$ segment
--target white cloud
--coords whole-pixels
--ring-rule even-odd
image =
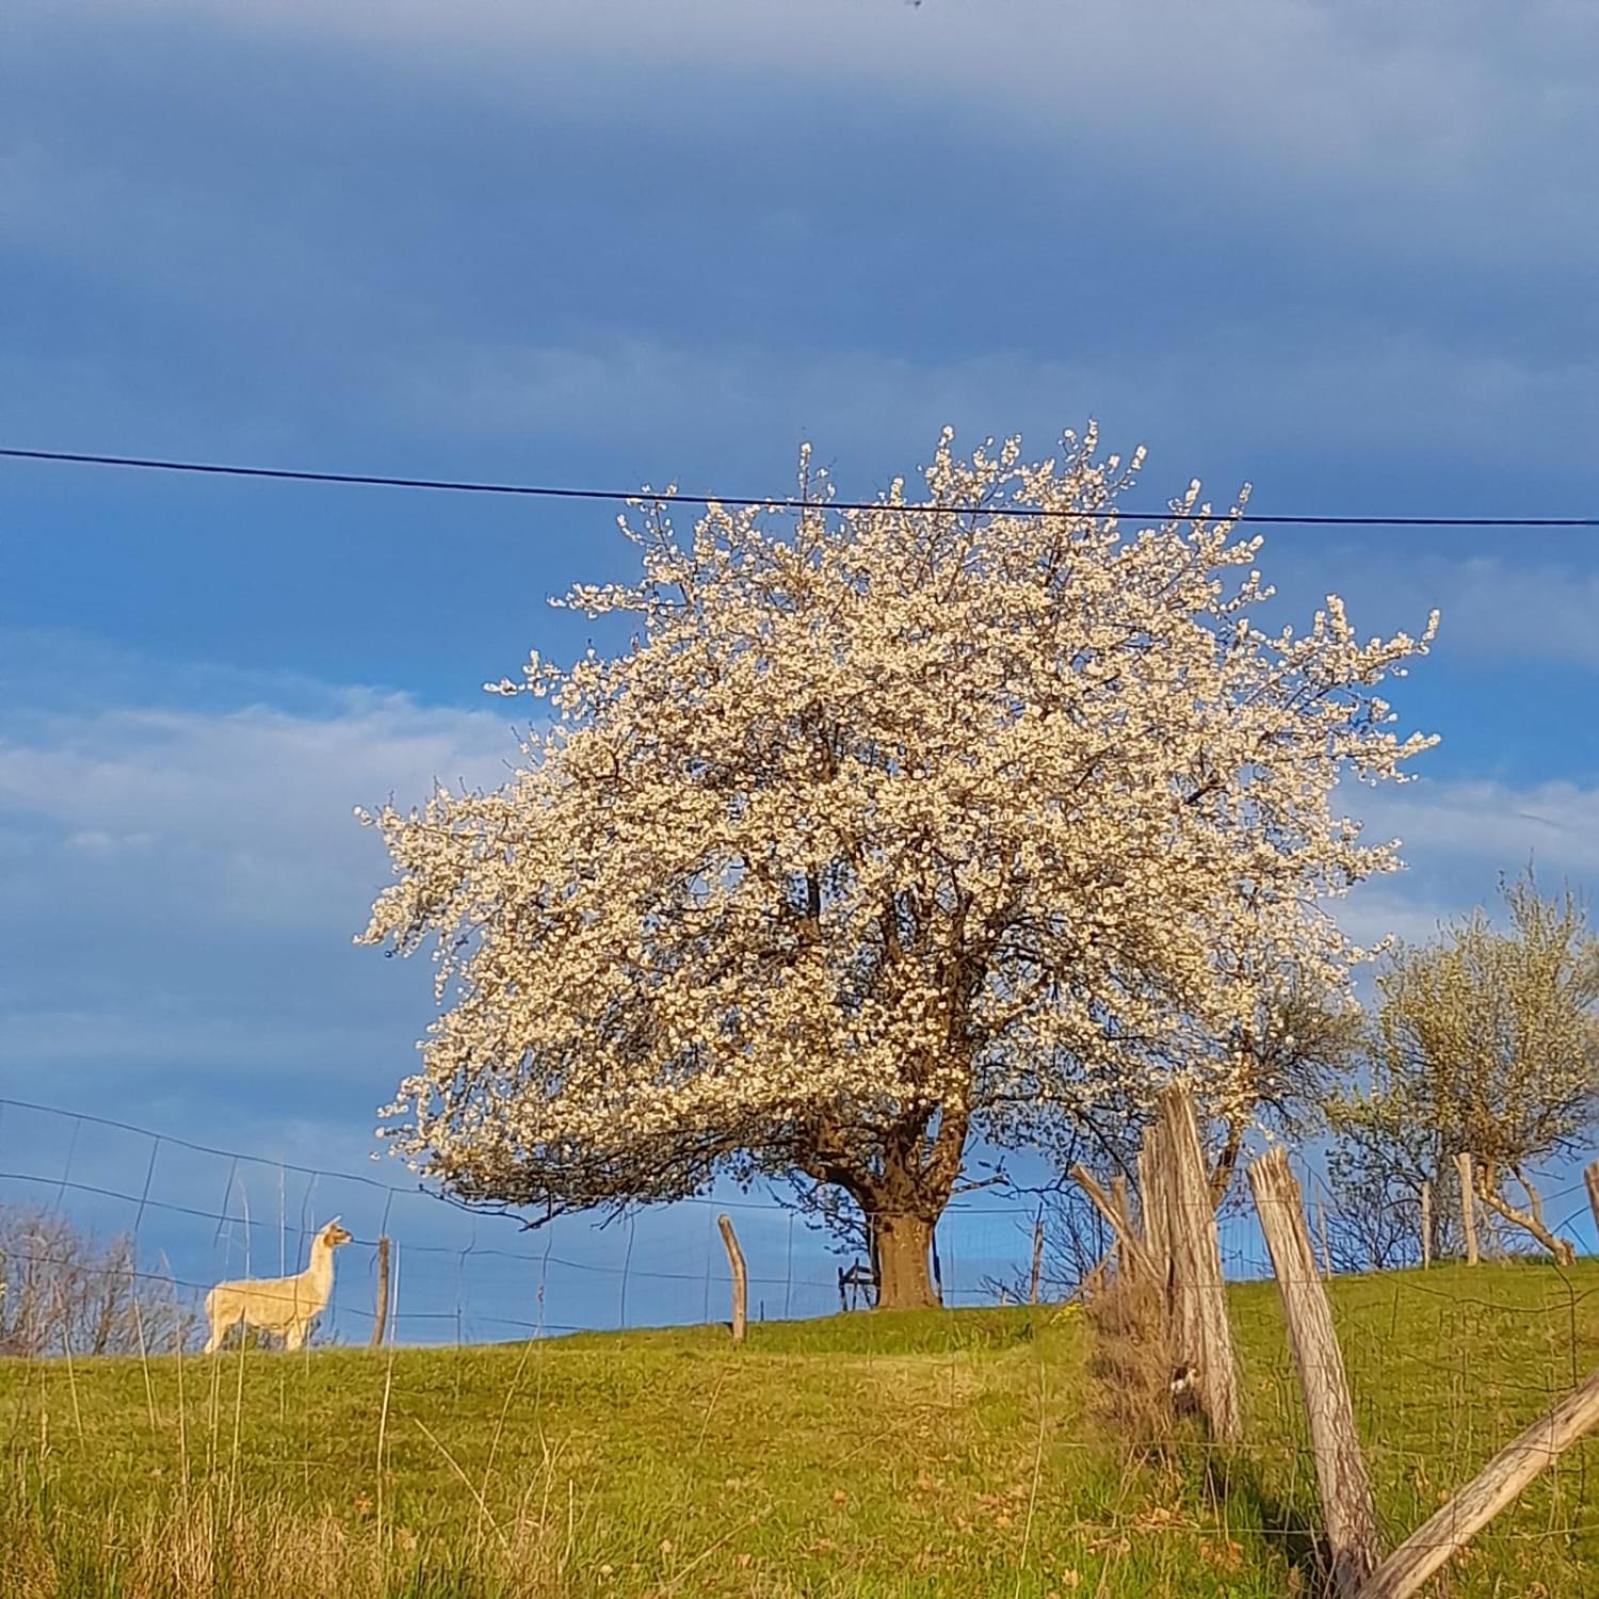
[[[420,801],[434,782],[496,785],[517,748],[503,710],[428,708],[399,695],[321,688],[316,708],[292,711],[259,703],[214,710],[82,705],[8,717],[0,734],[0,840],[5,842],[8,918],[0,933],[0,1047],[17,1084],[58,1068],[129,1083],[191,1081],[223,1096],[294,1095],[307,1081],[342,1084],[358,1105],[381,1103],[404,1068],[430,1013],[425,964],[404,973],[351,943],[388,871],[381,845],[352,815],[354,805]],[[191,668],[179,675],[193,688],[205,675]],[[310,698],[304,682],[286,686],[299,698]]]
[[[1588,899],[1599,885],[1599,789],[1552,782],[1522,789],[1490,781],[1433,782],[1425,779],[1396,788],[1372,790],[1350,786],[1340,794],[1344,809],[1364,820],[1370,839],[1398,838],[1405,866],[1401,873],[1368,881],[1330,908],[1349,937],[1369,948],[1390,935],[1411,944],[1435,938],[1441,926],[1478,905],[1497,915],[1500,875],[1515,876],[1532,863],[1546,892],[1566,885]]]
[[[1493,558],[1477,558],[1458,563],[1426,562],[1417,577],[1434,585],[1453,634],[1470,650],[1487,654],[1564,659],[1589,668],[1599,668],[1599,570],[1550,561],[1515,564]],[[1579,720],[1572,731],[1586,741],[1591,735],[1585,721]]]
[[[1350,800],[1350,809],[1365,820],[1370,835],[1401,838],[1406,858],[1429,873],[1475,873],[1479,880],[1478,896],[1492,894],[1497,871],[1516,872],[1533,860],[1541,873],[1580,879],[1599,875],[1599,790],[1568,782],[1550,782],[1523,789],[1492,781],[1431,782],[1423,780],[1395,789],[1370,791]]]
[[[1587,547],[1563,542],[1573,535],[1548,533],[1520,559],[1495,556],[1450,557],[1411,549],[1396,534],[1383,549],[1342,540],[1306,542],[1287,532],[1269,532],[1264,568],[1282,592],[1281,613],[1295,618],[1333,587],[1346,601],[1361,632],[1416,629],[1431,608],[1440,609],[1443,624],[1434,651],[1439,666],[1468,658],[1555,663],[1589,672],[1599,669],[1599,570],[1572,557]],[[1590,769],[1599,753],[1583,720],[1570,721],[1570,747],[1551,753]],[[1536,681],[1521,680],[1522,693],[1540,693]],[[1424,677],[1434,669],[1429,663],[1417,669]]]
[[[45,847],[111,862],[138,856],[137,870],[174,873],[206,896],[205,911],[235,920],[317,920],[373,876],[377,857],[351,816],[354,805],[421,799],[433,782],[498,785],[517,746],[503,714],[425,708],[402,696],[351,690],[327,714],[296,714],[260,705],[224,712],[118,708],[31,718],[0,742],[0,816],[40,826]]]

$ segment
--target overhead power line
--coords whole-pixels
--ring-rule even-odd
[[[393,488],[554,500],[617,503],[652,501],[690,505],[785,510],[869,511],[883,509],[883,502],[850,500],[807,501],[789,496],[748,496],[693,494],[293,469],[143,457],[0,447],[0,458],[63,464],[129,468],[162,472],[249,479]],[[1078,520],[1098,514],[1143,521],[1223,519],[1246,524],[1319,527],[1554,529],[1599,529],[1599,516],[1541,516],[1361,515],[1199,511],[1137,510],[1112,505],[1099,512],[1016,505],[912,505],[896,507],[907,514],[965,514],[1038,520],[1057,519]]]

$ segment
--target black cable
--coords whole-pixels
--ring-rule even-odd
[[[885,509],[884,501],[804,501],[785,496],[759,497],[664,493],[276,468],[87,453],[0,447],[0,458],[255,479],[414,489],[575,501],[622,503],[648,501],[734,508],[764,508],[774,511],[821,509],[837,511],[870,511]],[[1109,505],[1099,510],[1056,510],[1032,506],[998,505],[909,505],[893,507],[907,514],[953,513],[1040,520],[1055,518],[1081,520],[1113,515],[1138,521],[1213,520],[1284,526],[1531,529],[1548,528],[1599,529],[1599,516],[1523,517],[1297,514],[1165,510],[1147,513]]]

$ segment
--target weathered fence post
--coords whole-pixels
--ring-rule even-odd
[[[1481,1473],[1385,1559],[1358,1594],[1358,1599],[1407,1599],[1549,1465],[1599,1422],[1599,1373],[1595,1373],[1549,1414],[1533,1424],[1491,1460]]]
[[[1241,1431],[1237,1374],[1232,1348],[1215,1215],[1193,1099],[1184,1086],[1174,1085],[1163,1092],[1160,1103],[1160,1144],[1156,1180],[1166,1197],[1166,1230],[1169,1249],[1172,1324],[1180,1356],[1194,1366],[1196,1388],[1214,1435],[1223,1442],[1235,1442]]]
[[[1170,1272],[1170,1249],[1167,1226],[1165,1197],[1159,1174],[1162,1170],[1159,1122],[1153,1122],[1146,1128],[1137,1158],[1140,1210],[1144,1240],[1155,1282],[1164,1294],[1167,1286]]]
[[[1476,1211],[1472,1156],[1467,1152],[1461,1152],[1454,1157],[1460,1185],[1462,1223],[1467,1265],[1476,1265],[1479,1261],[1478,1241],[1476,1225]]]
[[[1421,1258],[1423,1269],[1430,1268],[1432,1257],[1433,1231],[1432,1222],[1432,1193],[1430,1180],[1423,1180],[1420,1191]]]
[[[389,1309],[390,1266],[390,1238],[386,1235],[378,1237],[376,1249],[376,1280],[374,1313],[370,1343],[372,1347],[378,1347],[384,1342]]]
[[[1335,1592],[1350,1599],[1366,1594],[1362,1584],[1377,1564],[1380,1551],[1373,1498],[1355,1423],[1345,1370],[1325,1290],[1318,1275],[1303,1211],[1302,1195],[1283,1149],[1270,1150],[1249,1165],[1248,1179],[1277,1282],[1308,1417]]]
[[[1161,1095],[1156,1117],[1146,1129],[1137,1160],[1141,1226],[1134,1221],[1125,1178],[1114,1178],[1110,1194],[1079,1164],[1069,1173],[1113,1232],[1119,1275],[1147,1280],[1158,1290],[1175,1358],[1190,1369],[1194,1391],[1217,1441],[1234,1443],[1241,1431],[1237,1373],[1232,1351],[1216,1219],[1193,1099],[1184,1087],[1174,1084]]]
[[[1037,1304],[1039,1297],[1043,1257],[1044,1237],[1044,1226],[1041,1209],[1034,1221],[1029,1291],[1029,1303]]]
[[[740,1343],[745,1340],[747,1319],[747,1277],[744,1257],[729,1217],[724,1214],[718,1216],[718,1224],[727,1254],[731,1273],[731,1316],[733,1341]]]
[[[1120,1220],[1118,1231],[1118,1271],[1125,1276],[1130,1276],[1135,1269],[1126,1240],[1136,1236],[1132,1216],[1127,1178],[1119,1173],[1112,1177],[1110,1190],[1112,1203]]]
[[[1599,1160],[1593,1160],[1584,1168],[1584,1178],[1590,1204],[1595,1218],[1596,1228],[1599,1228]]]

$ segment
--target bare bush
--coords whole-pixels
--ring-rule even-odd
[[[186,1343],[193,1323],[168,1275],[140,1271],[132,1238],[122,1234],[103,1244],[77,1229],[67,1218],[44,1210],[0,1206],[0,1354],[19,1356],[71,1353],[89,1355],[170,1352]]]

